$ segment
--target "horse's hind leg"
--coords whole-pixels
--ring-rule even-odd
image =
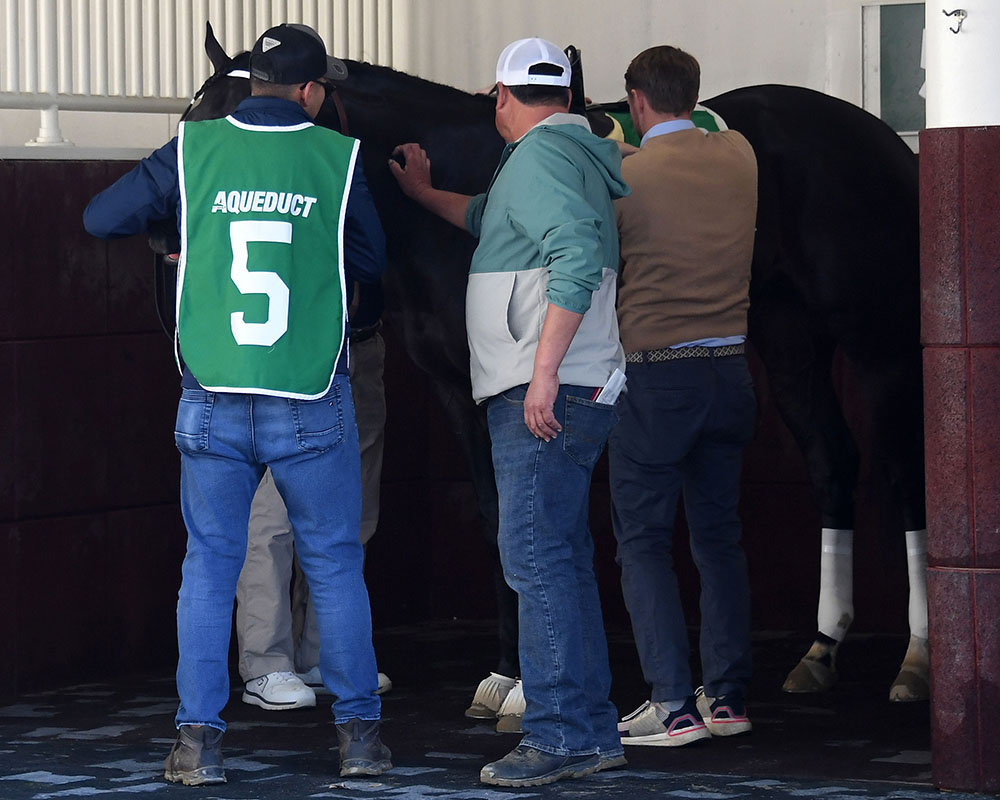
[[[519,674],[517,596],[504,579],[497,543],[499,510],[491,452],[491,444],[483,408],[476,406],[467,387],[457,387],[445,380],[433,379],[433,384],[443,405],[451,427],[469,464],[474,488],[492,564],[494,590],[497,599],[499,656],[496,669],[479,683],[471,703],[464,713],[467,717],[475,719],[496,719],[499,711]]]
[[[814,643],[786,679],[782,689],[791,692],[815,692],[828,690],[836,681],[836,655],[853,619],[853,534],[854,492],[859,470],[859,455],[842,413],[830,377],[834,345],[816,334],[809,313],[790,290],[784,294],[779,287],[771,287],[750,306],[750,336],[764,363],[777,408],[801,450],[821,513],[822,533],[820,591],[817,616],[818,631]]]
[[[893,495],[902,510],[905,532],[909,588],[908,619],[910,636],[907,649],[898,673],[890,687],[889,700],[898,702],[926,700],[929,696],[929,662],[926,576],[927,546],[924,488],[922,377],[921,353],[916,346],[901,354],[881,357],[877,363],[859,363],[859,372],[868,391],[873,425],[873,445]]]

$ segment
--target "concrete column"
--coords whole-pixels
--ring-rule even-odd
[[[927,129],[920,136],[922,339],[924,346],[925,433],[928,518],[928,586],[931,664],[932,771],[934,784],[943,789],[1000,792],[1000,583],[1000,196],[1000,7],[992,0],[932,1],[926,4]]]

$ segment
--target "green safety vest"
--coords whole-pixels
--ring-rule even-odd
[[[181,250],[177,281],[177,350],[196,379],[208,390],[310,399],[323,396],[331,385],[344,338],[346,318],[346,287],[343,257],[343,228],[348,196],[359,142],[310,123],[281,127],[247,125],[230,118],[181,123],[177,139],[181,204]]]

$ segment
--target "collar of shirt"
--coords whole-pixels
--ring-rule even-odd
[[[656,124],[651,127],[642,138],[640,146],[646,143],[646,141],[656,136],[663,135],[682,130],[691,129],[696,127],[690,119],[677,119],[661,122]]]
[[[238,120],[246,124],[275,125],[283,126],[300,124],[304,122],[313,122],[306,111],[297,103],[281,98],[265,96],[251,96],[244,99],[231,114]]]
[[[516,141],[520,142],[532,129],[542,126],[549,126],[566,124],[577,125],[591,131],[591,127],[587,118],[581,115],[564,112],[557,112],[538,122]]]

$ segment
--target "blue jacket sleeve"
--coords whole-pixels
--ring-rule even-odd
[[[385,270],[386,262],[386,245],[384,232],[368,187],[361,163],[359,159],[355,166],[348,201],[344,227],[345,271],[350,279],[369,284],[377,282]]]
[[[177,137],[141,161],[138,165],[92,199],[83,213],[84,228],[91,234],[102,239],[126,237],[146,231],[149,221],[176,218],[179,199],[177,156]]]

